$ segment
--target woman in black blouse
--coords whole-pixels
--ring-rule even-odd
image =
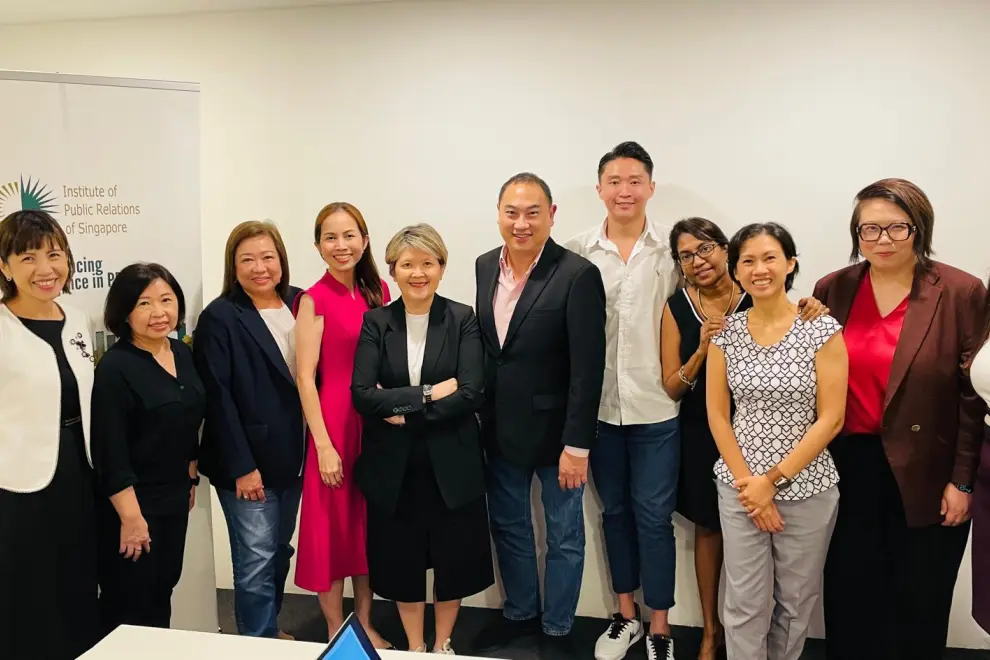
[[[205,391],[193,364],[191,350],[180,341],[169,337],[186,314],[182,288],[167,269],[157,264],[134,264],[122,269],[109,290],[105,310],[105,326],[120,339],[101,358],[96,370],[92,399],[92,430],[94,462],[102,495],[97,511],[101,625],[105,635],[121,624],[168,628],[170,624],[172,592],[181,575],[188,514],[194,504],[197,470],[198,433],[205,412]]]

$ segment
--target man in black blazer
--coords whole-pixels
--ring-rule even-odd
[[[502,622],[482,632],[475,641],[476,651],[492,651],[518,637],[543,632],[545,642],[570,656],[568,637],[574,619],[582,578],[585,548],[583,494],[587,478],[588,454],[595,438],[605,359],[605,293],[600,271],[588,260],[556,244],[549,236],[556,208],[548,185],[535,174],[521,173],[508,180],[500,190],[498,224],[505,245],[480,256],[476,262],[477,297],[476,305],[486,357],[486,396],[482,411],[483,439],[488,459],[487,472],[490,519],[505,596]],[[545,597],[541,608],[530,498],[533,474],[541,480],[547,530]]]

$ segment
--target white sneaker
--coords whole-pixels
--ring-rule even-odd
[[[648,635],[646,638],[647,656],[648,660],[674,660],[674,642],[672,638],[665,635],[659,634],[657,635]]]
[[[625,657],[629,649],[642,638],[644,633],[642,623],[637,619],[626,619],[620,614],[616,612],[608,629],[598,638],[595,648],[595,660],[620,660]]]
[[[433,652],[434,654],[457,655],[452,648],[450,639],[448,638],[443,644],[441,648]]]

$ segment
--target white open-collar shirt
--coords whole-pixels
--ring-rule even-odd
[[[606,363],[598,419],[603,422],[614,425],[650,424],[670,420],[678,415],[678,404],[667,395],[663,387],[660,354],[660,327],[664,305],[676,289],[679,278],[677,267],[666,241],[666,234],[648,220],[631,253],[628,262],[624,262],[616,245],[606,236],[607,221],[567,241],[564,246],[598,266],[603,279],[606,293]]]

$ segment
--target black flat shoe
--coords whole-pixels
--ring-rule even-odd
[[[485,627],[475,638],[471,646],[473,652],[484,653],[495,651],[504,648],[519,639],[538,635],[541,629],[539,617],[521,621],[513,621],[503,618],[496,622]]]
[[[585,649],[583,653],[578,647],[573,634],[569,634],[558,636],[549,635],[544,633],[540,640],[540,656],[541,660],[575,660],[580,657],[590,658],[594,656],[592,649]]]

